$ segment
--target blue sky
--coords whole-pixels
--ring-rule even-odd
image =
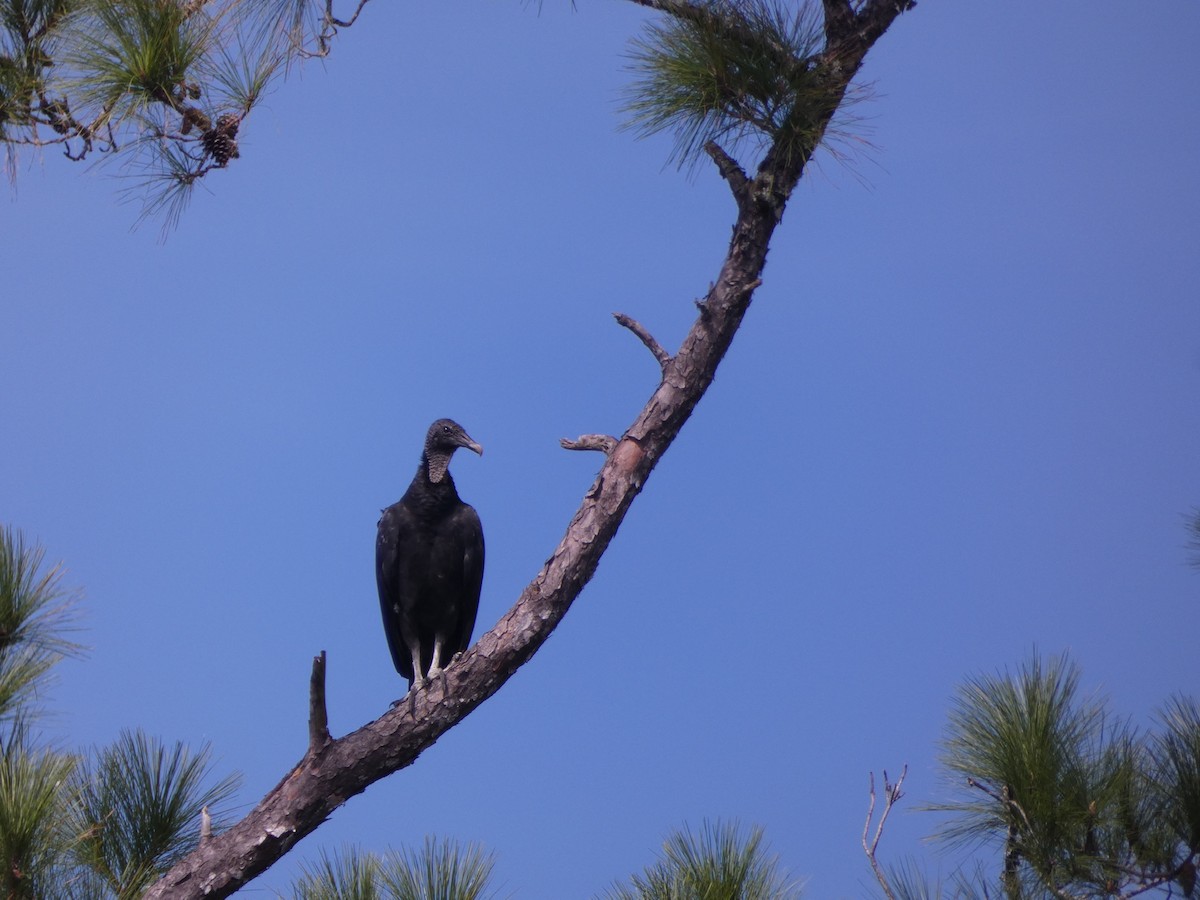
[[[1199,573],[1189,567],[1185,515],[1200,504],[1200,84],[1194,75],[1200,6],[1175,0],[1146,13],[1129,3],[923,3],[879,42],[863,73],[875,98],[857,108],[870,148],[845,167],[826,154],[795,193],[752,308],[716,382],[639,497],[594,579],[544,649],[497,695],[405,770],[354,799],[244,895],[270,897],[322,846],[417,846],[427,833],[477,842],[496,853],[500,888],[524,900],[587,897],[648,864],[669,828],[714,817],[760,824],[785,867],[818,899],[865,896],[868,874],[859,846],[868,772],[909,764],[908,799],[885,839],[883,854],[940,860],[920,841],[937,823],[917,805],[946,796],[935,761],[950,694],[965,676],[1017,666],[1033,648],[1071,652],[1092,688],[1140,724],[1173,692],[1197,690],[1194,626]],[[247,809],[303,754],[310,657],[328,650],[331,729],[342,734],[379,715],[403,692],[380,630],[373,575],[374,522],[410,481],[429,421],[454,416],[487,450],[454,460],[458,489],[483,518],[489,555],[476,637],[508,608],[554,547],[599,464],[596,455],[559,450],[558,437],[624,430],[657,382],[654,360],[609,314],[628,312],[674,350],[721,261],[734,209],[716,173],[665,168],[669,139],[639,141],[617,128],[626,43],[645,16],[630,3],[563,3],[371,4],[328,59],[284,83],[242,127],[241,160],[211,177],[167,242],[120,202],[113,173],[26,154],[3,215],[0,517],[40,541],[84,591],[89,658],[63,665],[49,728],[69,745],[105,744],[127,727],[214,747],[221,768],[242,770]]]

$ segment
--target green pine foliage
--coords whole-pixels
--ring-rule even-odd
[[[213,779],[207,747],[193,753],[179,743],[169,747],[138,732],[124,732],[114,744],[79,756],[48,745],[33,727],[54,666],[66,656],[80,655],[81,647],[67,638],[75,624],[76,595],[62,587],[62,567],[45,567],[42,548],[28,545],[17,530],[0,527],[0,894],[11,900],[131,900],[199,841],[200,809],[213,806],[218,814],[236,786],[236,778]]]
[[[135,899],[154,880],[197,845],[202,810],[216,811],[230,799],[239,782],[233,775],[213,781],[208,745],[194,753],[178,742],[169,747],[139,731],[125,731],[112,746],[99,750],[78,767],[66,816],[72,834],[78,835],[70,853],[76,865],[97,875],[113,897]]]
[[[1153,766],[1153,781],[1156,791],[1162,799],[1160,812],[1172,838],[1195,855],[1200,846],[1200,704],[1193,698],[1176,697],[1169,701],[1159,715],[1163,731],[1152,744],[1150,754]]]
[[[321,852],[316,863],[304,866],[301,877],[294,883],[291,894],[292,900],[382,900],[379,873],[380,864],[378,856],[353,847],[348,847],[337,853]]]
[[[28,546],[19,531],[3,526],[0,530],[0,724],[10,727],[27,720],[36,711],[40,697],[49,682],[51,670],[64,656],[79,655],[81,648],[66,637],[74,630],[78,598],[62,586],[62,573],[59,567],[44,567],[44,550],[35,546]]]
[[[38,898],[55,896],[54,886],[64,860],[64,847],[70,836],[63,832],[61,813],[66,796],[66,785],[76,762],[71,756],[49,748],[32,746],[24,732],[14,736],[10,735],[0,759],[0,890],[6,898]]]
[[[382,856],[351,847],[334,854],[321,853],[315,865],[306,867],[292,889],[293,900],[485,900],[496,895],[491,886],[494,858],[475,845],[461,845],[450,839],[438,840],[428,836],[421,850],[390,851]]]
[[[1110,713],[1104,698],[1079,693],[1080,670],[1064,655],[1047,661],[1035,655],[1015,673],[969,679],[958,691],[943,744],[942,765],[950,778],[954,799],[929,808],[952,814],[939,836],[999,854],[999,869],[991,883],[997,894],[1011,898],[1132,896],[1148,892],[1194,894],[1196,862],[1200,859],[1200,708],[1193,699],[1175,698],[1159,713],[1160,728],[1142,734]],[[987,896],[988,879],[979,876],[951,896]]]
[[[67,793],[65,786],[77,762],[72,755],[38,744],[33,727],[54,668],[63,657],[80,653],[81,647],[65,637],[74,628],[76,596],[62,586],[61,567],[45,567],[42,548],[28,545],[19,531],[4,526],[0,530],[0,892],[8,898],[32,898],[50,896],[67,841],[61,826],[61,813]],[[35,19],[44,13],[35,8],[28,11]]]
[[[214,24],[200,15],[186,15],[183,6],[161,0],[94,0],[83,7],[73,23],[66,62],[76,73],[74,81],[64,84],[77,100],[74,106],[97,121],[117,123],[143,114],[154,103],[182,111],[187,94],[180,90],[203,55]]]
[[[61,146],[69,159],[121,159],[139,182],[129,194],[143,201],[145,214],[166,213],[169,223],[180,213],[196,181],[240,155],[232,134],[215,130],[220,117],[234,115],[240,124],[258,103],[271,82],[314,36],[297,35],[291,28],[293,0],[4,0],[0,0],[0,135],[11,176],[19,149]]]
[[[745,833],[737,823],[704,822],[698,834],[686,827],[671,833],[664,843],[660,859],[640,874],[634,874],[627,883],[615,884],[603,897],[607,900],[794,900],[800,896],[800,886],[780,870],[778,858],[768,851],[761,829],[756,827]]]
[[[1189,535],[1189,548],[1191,552],[1189,562],[1193,567],[1200,568],[1200,510],[1194,510],[1189,517],[1187,523],[1187,528]]]
[[[473,844],[462,846],[452,839],[437,840],[428,836],[421,850],[390,851],[381,861],[380,876],[388,900],[482,900],[493,895],[490,886],[494,864],[492,856]]]
[[[823,16],[807,2],[796,5],[773,0],[708,0],[699,4],[710,15],[686,18],[671,16],[648,24],[642,36],[632,43],[629,67],[636,78],[627,91],[625,106],[629,126],[643,136],[668,131],[676,136],[672,160],[681,165],[696,161],[709,141],[731,145],[750,144],[757,149],[774,143],[781,154],[808,155],[819,144],[841,97],[831,94],[814,62],[824,43]]]

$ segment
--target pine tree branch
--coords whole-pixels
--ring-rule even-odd
[[[497,691],[545,642],[592,576],[633,501],[706,392],[745,315],[764,269],[768,248],[788,197],[802,174],[809,155],[768,151],[755,174],[754,186],[768,192],[772,202],[740,205],[725,259],[699,313],[652,394],[622,436],[615,441],[555,550],[509,611],[477,643],[444,669],[443,675],[411,691],[405,701],[351,734],[329,741],[320,753],[308,753],[242,820],[183,858],[144,894],[144,900],[225,898],[267,869],[350,798],[386,776],[412,764],[425,749]],[[875,39],[852,37],[843,42],[843,50],[860,62]],[[690,4],[660,0],[634,0],[645,6],[704,14]],[[831,74],[840,98],[858,65]],[[893,3],[890,19],[880,13],[876,39],[901,10]]]
[[[717,166],[719,172],[728,184],[739,207],[749,199],[749,180],[740,165],[731,157],[714,141],[708,141],[703,148]]]
[[[326,653],[323,649],[313,660],[310,684],[309,755],[313,755],[321,751],[332,739],[328,727],[328,718],[326,702],[325,676],[326,670]]]
[[[644,326],[624,313],[613,313],[614,317],[621,326],[629,330],[647,347],[658,362],[664,373],[671,362],[670,355]]]
[[[578,451],[598,451],[609,455],[619,442],[614,436],[599,434],[585,434],[574,440],[564,438],[560,440],[560,446],[564,449]]]
[[[917,4],[916,0],[869,0],[855,17],[855,42],[859,48],[868,48],[883,35],[898,16],[915,8]]]
[[[357,7],[348,19],[342,19],[335,16],[333,12],[333,0],[326,0],[321,30],[317,37],[318,50],[310,52],[301,50],[301,56],[321,58],[328,56],[331,51],[331,41],[337,34],[339,28],[353,27],[369,0],[359,0]]]
[[[884,829],[885,824],[893,808],[903,795],[902,786],[907,774],[907,764],[905,764],[899,778],[894,785],[889,782],[886,769],[883,773],[884,781],[884,805],[873,838],[870,837],[870,828],[874,815],[877,801],[874,774],[870,772],[869,783],[869,805],[861,840],[864,851],[872,868],[873,873],[887,900],[897,900],[877,858],[877,851]]]
[[[855,17],[850,0],[822,0],[824,12],[824,28],[827,46],[835,45],[852,32],[854,27]]]

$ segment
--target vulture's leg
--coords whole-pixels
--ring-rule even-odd
[[[418,687],[423,686],[425,679],[421,667],[420,642],[414,638],[408,647],[412,659],[413,673],[413,685]]]
[[[433,677],[441,672],[441,660],[443,641],[441,634],[435,636],[434,647],[428,676]]]

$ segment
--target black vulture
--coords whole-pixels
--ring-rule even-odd
[[[456,448],[464,447],[482,455],[482,448],[452,419],[439,419],[429,427],[418,471],[402,499],[383,511],[378,526],[376,553],[377,584],[385,633],[395,668],[411,685],[437,673],[457,654],[468,648],[477,613],[484,566],[484,541],[480,520],[475,510],[460,499],[447,467]]]

